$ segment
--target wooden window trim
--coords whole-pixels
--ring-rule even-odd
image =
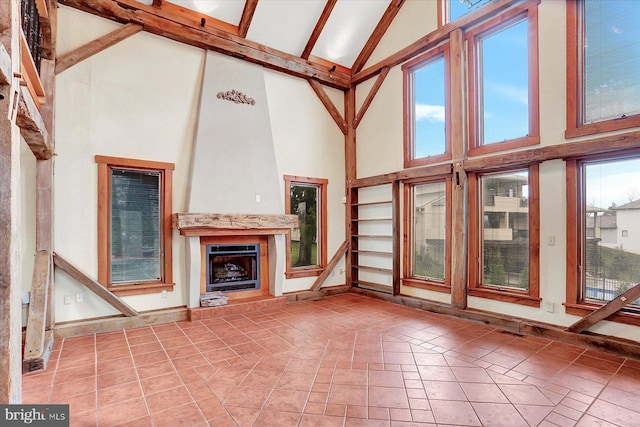
[[[291,233],[288,233],[286,239],[286,266],[285,277],[289,279],[305,277],[318,276],[323,272],[327,264],[327,191],[328,179],[304,177],[298,176],[284,175],[285,187],[285,213],[291,212],[290,188],[292,184],[296,183],[317,185],[319,189],[319,198],[318,202],[321,205],[318,211],[318,223],[320,228],[318,235],[320,246],[318,253],[318,266],[293,268],[291,265]]]
[[[567,127],[564,138],[572,138],[627,129],[636,127],[640,127],[640,114],[629,116],[622,119],[618,118],[592,123],[583,123],[583,116],[584,94],[582,90],[584,78],[584,67],[582,51],[582,41],[584,37],[584,15],[583,0],[566,0],[566,41],[567,63],[566,67],[567,95],[566,113]]]
[[[165,290],[172,291],[174,286],[172,274],[172,172],[175,168],[174,164],[170,163],[96,155],[95,160],[98,166],[98,282],[117,295],[123,296],[128,295],[155,293]],[[157,171],[161,173],[162,201],[162,230],[161,253],[162,280],[157,282],[143,282],[138,284],[112,285],[110,275],[110,203],[111,185],[110,172],[112,168],[128,168],[138,170],[148,170]]]
[[[469,232],[468,255],[469,264],[468,275],[468,294],[472,296],[535,307],[540,307],[539,284],[539,246],[540,224],[539,187],[539,165],[536,163],[524,168],[498,168],[469,174],[468,180],[469,190]],[[518,171],[516,170],[528,169],[529,177],[529,291],[519,291],[481,284],[482,271],[481,236],[480,216],[481,210],[481,196],[479,186],[480,177],[488,173]]]
[[[403,182],[404,194],[404,213],[403,217],[404,241],[403,274],[402,285],[405,286],[429,290],[444,293],[451,294],[451,282],[452,210],[452,185],[451,177],[432,179],[426,180],[422,179]],[[412,255],[413,231],[413,223],[411,214],[414,210],[413,187],[420,184],[436,183],[438,182],[445,182],[446,206],[446,222],[445,243],[446,247],[445,254],[445,277],[444,281],[440,281],[413,276],[411,274],[413,263]]]
[[[624,150],[616,154],[605,154],[585,156],[566,159],[566,292],[565,313],[583,317],[603,306],[606,302],[585,301],[582,294],[582,277],[581,273],[582,255],[582,231],[584,227],[584,216],[582,210],[582,201],[585,196],[585,189],[582,174],[582,165],[588,161],[605,160],[622,160],[629,157],[636,157],[640,155],[640,149]],[[606,320],[626,324],[640,326],[640,313],[636,308],[631,311],[620,311],[609,316]]]
[[[403,74],[403,120],[404,164],[404,168],[408,168],[427,165],[445,161],[452,159],[451,148],[451,66],[449,44],[447,43],[435,48],[426,53],[419,56],[406,63],[401,67]],[[445,152],[433,156],[417,158],[415,156],[414,126],[415,122],[415,99],[414,72],[440,57],[444,58],[445,64],[444,78],[445,88]]]
[[[539,105],[538,19],[537,3],[524,3],[524,4],[486,22],[467,32],[468,55],[469,133],[469,156],[481,155],[528,146],[540,144]],[[497,142],[486,144],[481,143],[482,104],[480,84],[480,68],[481,60],[478,47],[481,40],[501,31],[515,22],[523,19],[527,21],[528,29],[528,55],[529,135],[502,142]]]

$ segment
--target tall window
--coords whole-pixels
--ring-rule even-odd
[[[640,281],[640,183],[640,157],[637,153],[632,157],[599,157],[567,161],[568,192],[573,195],[569,199],[567,218],[567,246],[568,250],[567,287],[568,312],[581,315],[588,309],[593,309],[613,299]],[[626,312],[640,314],[640,299],[627,307]]]
[[[405,228],[407,232],[405,236],[405,247],[406,261],[404,265],[404,274],[403,285],[417,287],[444,292],[450,292],[450,276],[451,270],[450,253],[451,212],[449,195],[451,190],[450,180],[442,181],[409,183],[405,184]]]
[[[120,295],[154,292],[173,288],[171,268],[171,178],[172,164],[96,156],[98,166],[99,204],[98,208],[99,246],[99,281],[109,289]]]
[[[449,50],[447,44],[413,60],[403,65],[405,122],[404,141],[404,167],[412,167],[451,158],[449,136],[450,132],[448,92],[449,88]]]
[[[285,212],[298,216],[298,227],[293,229],[287,242],[287,266],[286,277],[290,278],[310,276],[316,276],[320,274],[326,265],[327,252],[326,247],[327,236],[326,223],[327,213],[326,188],[328,183],[327,179],[321,179],[290,176],[285,176],[285,189],[288,196],[285,201]]]
[[[491,0],[440,0],[438,5],[439,9],[440,26],[453,21],[479,8],[489,2]]]
[[[470,154],[479,154],[539,143],[539,136],[537,38],[537,9],[533,7],[525,11],[513,10],[513,16],[505,21],[503,17],[486,23],[468,33],[469,49],[470,149]]]
[[[640,52],[637,47],[640,40],[640,29],[637,24],[637,18],[640,14],[640,3],[635,1],[593,1],[567,0],[567,137],[572,137],[640,126]]]
[[[532,165],[527,169],[470,175],[470,211],[475,219],[470,225],[469,259],[477,262],[470,262],[470,295],[479,296],[530,305],[539,306],[538,273],[539,210],[538,203],[538,165]]]

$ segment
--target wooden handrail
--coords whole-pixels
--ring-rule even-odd
[[[309,290],[314,291],[318,290],[326,279],[337,265],[341,258],[346,254],[348,247],[348,242],[345,240],[340,246],[329,262],[326,267],[323,271],[317,278]]]

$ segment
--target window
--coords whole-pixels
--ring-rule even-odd
[[[316,276],[320,274],[326,265],[327,253],[326,249],[327,235],[327,198],[326,192],[328,181],[324,179],[309,178],[286,175],[285,180],[285,192],[288,196],[285,200],[285,213],[298,215],[298,228],[293,229],[287,241],[287,264],[286,277],[291,278],[311,276]]]
[[[513,170],[471,174],[469,178],[470,199],[470,216],[475,219],[470,222],[469,259],[478,261],[469,263],[469,295],[534,306],[540,305],[538,278],[539,252],[538,164],[522,170]]]
[[[567,188],[568,196],[567,219],[567,312],[582,316],[613,299],[640,281],[640,240],[636,231],[640,229],[640,176],[640,155],[636,152],[630,156],[608,157],[599,156],[567,161]],[[615,314],[612,318],[630,323],[629,314],[639,315],[633,320],[640,325],[640,299],[623,309],[625,315]]]
[[[449,49],[446,45],[413,60],[403,65],[405,122],[404,139],[404,164],[405,168],[451,159],[450,142],[450,120],[448,96],[449,88],[449,63],[448,59]]]
[[[491,0],[440,0],[438,4],[439,10],[440,26],[450,22],[454,21],[472,11],[476,10],[490,1]]]
[[[95,156],[98,167],[98,247],[98,281],[117,295],[128,295],[173,290],[172,275],[171,215],[172,213],[171,196],[173,164],[100,156]]]
[[[450,292],[451,256],[450,240],[451,224],[451,209],[450,205],[451,181],[447,179],[442,181],[407,183],[404,187],[405,195],[405,233],[404,250],[407,259],[404,265],[404,274],[403,285],[416,287],[443,292]]]
[[[567,126],[566,137],[573,137],[623,129],[640,126],[640,52],[637,47],[640,40],[640,29],[637,25],[637,18],[640,14],[640,3],[635,1],[622,1],[612,2],[567,0]]]
[[[490,21],[468,32],[469,66],[469,138],[471,155],[481,154],[539,143],[537,16],[536,6],[523,11],[519,8],[513,9],[507,18],[501,17]]]

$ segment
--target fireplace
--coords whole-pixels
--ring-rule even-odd
[[[260,289],[260,244],[206,244],[206,292],[219,291],[225,291],[223,292],[254,290]]]

